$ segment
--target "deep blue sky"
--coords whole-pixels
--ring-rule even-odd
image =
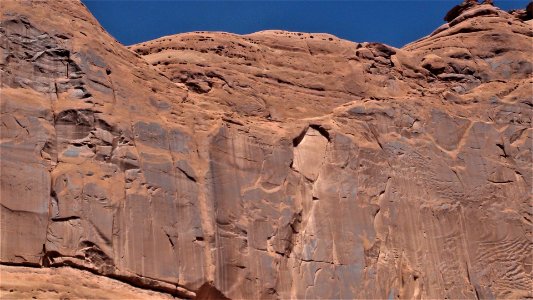
[[[443,23],[443,17],[449,9],[463,0],[418,0],[404,1],[400,0],[378,1],[260,1],[255,0],[243,1],[175,1],[147,0],[142,1],[122,0],[82,0],[107,31],[125,45],[129,45],[171,34],[194,31],[223,31],[243,34],[268,29],[279,29],[304,32],[323,32],[330,33],[342,38],[358,42],[370,41],[381,42],[398,47],[415,40],[428,34]],[[525,8],[529,0],[495,0],[496,5],[505,9]]]

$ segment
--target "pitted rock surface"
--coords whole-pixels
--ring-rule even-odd
[[[1,231],[0,262],[11,267],[2,267],[1,296],[61,298],[63,286],[55,294],[27,286],[30,278],[49,278],[60,286],[73,283],[53,267],[84,269],[83,278],[105,276],[139,287],[182,298],[239,299],[532,298],[533,235],[532,178],[533,30],[526,11],[507,13],[490,4],[469,4],[449,15],[446,23],[431,34],[400,49],[377,43],[353,43],[330,35],[269,31],[243,35],[215,32],[200,32],[172,35],[126,48],[111,37],[79,1],[2,1],[0,29],[1,119],[0,143]],[[117,289],[115,297],[144,297],[138,291]],[[94,283],[87,283],[76,295],[83,296]]]

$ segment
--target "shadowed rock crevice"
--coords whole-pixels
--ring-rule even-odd
[[[204,283],[197,292],[196,294],[196,298],[194,299],[201,300],[229,300],[222,292],[217,289],[210,283]]]

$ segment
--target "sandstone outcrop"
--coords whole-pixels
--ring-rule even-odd
[[[96,276],[89,272],[66,267],[64,268],[42,268],[38,269],[20,266],[10,266],[0,265],[1,276],[0,293],[0,299],[140,299],[175,299],[167,294],[136,288],[122,282],[102,276]]]
[[[68,266],[103,276],[181,298],[229,299],[478,298],[532,298],[533,207],[531,202],[533,138],[532,54],[533,30],[531,24],[490,4],[478,4],[463,10],[428,36],[398,49],[378,43],[354,43],[325,34],[264,31],[242,36],[218,32],[195,32],[165,37],[126,48],[109,36],[81,3],[75,1],[5,1],[1,2],[0,45],[1,85],[1,228],[0,262],[13,266],[1,268],[3,278],[23,267],[49,267],[26,276],[51,276]],[[27,286],[14,286],[14,292],[26,292]],[[2,294],[10,285],[1,280]],[[31,294],[46,298],[51,294]]]

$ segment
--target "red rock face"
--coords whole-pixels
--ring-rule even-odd
[[[242,36],[225,33],[199,32],[170,36],[125,48],[108,35],[80,2],[70,1],[2,1],[1,48],[1,263],[20,266],[49,267],[67,266],[87,270],[145,288],[185,298],[279,299],[428,298],[532,298],[532,195],[532,28],[524,13],[508,13],[488,4],[468,6],[430,35],[400,49],[376,43],[351,43],[330,35],[266,31]],[[3,294],[8,286],[0,281]]]

